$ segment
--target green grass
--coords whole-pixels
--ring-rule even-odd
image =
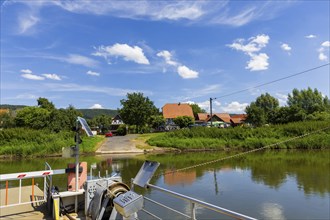
[[[71,146],[75,145],[74,136],[74,132],[63,131],[58,133],[53,133],[46,130],[36,130],[24,128],[13,128],[9,129],[4,129],[0,131],[0,155],[24,157],[47,156],[53,155],[57,155],[62,153],[62,148]],[[80,146],[80,151],[83,153],[90,153],[95,151],[98,143],[102,141],[104,137],[99,136],[91,138],[84,136],[82,138],[83,142]]]
[[[221,150],[230,148],[231,149],[251,149],[258,148],[285,141],[291,138],[302,135],[330,126],[330,121],[310,121],[308,122],[299,122],[282,125],[278,125],[255,128],[240,127],[223,129],[215,128],[198,127],[190,129],[183,129],[165,133],[158,135],[147,140],[147,143],[152,146],[176,148],[182,150]],[[271,147],[276,149],[280,148],[289,149],[330,149],[330,129],[329,129],[292,141],[276,145]]]

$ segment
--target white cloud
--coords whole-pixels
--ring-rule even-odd
[[[330,47],[330,41],[326,41],[322,43],[321,46],[324,47]]]
[[[312,39],[312,38],[316,38],[318,36],[311,34],[306,36],[305,37],[305,38]]]
[[[292,48],[288,45],[289,44],[284,43],[281,45],[281,49],[285,51],[291,51]]]
[[[30,73],[27,73],[20,75],[24,78],[32,80],[44,80],[45,78],[41,76],[35,75]]]
[[[56,74],[42,74],[43,76],[49,79],[56,80],[60,81],[62,79]]]
[[[138,90],[130,89],[115,88],[109,87],[104,87],[89,85],[80,85],[72,83],[65,84],[61,83],[48,83],[46,84],[45,85],[47,90],[59,92],[80,92],[84,91],[98,93],[106,94],[112,96],[125,96],[128,94],[126,93],[140,92],[144,94],[149,96],[153,94],[151,91]]]
[[[190,69],[187,67],[183,65],[184,66],[179,66],[177,69],[178,73],[182,78],[187,79],[198,78],[199,73],[195,71]]]
[[[89,108],[91,109],[104,109],[104,107],[100,104],[94,104],[94,105]]]
[[[158,53],[157,54],[158,57],[163,57],[166,63],[173,66],[177,66],[178,64],[178,63],[172,60],[172,55],[169,51],[165,50],[162,51]]]
[[[222,86],[219,84],[214,84],[212,85],[208,85],[203,88],[199,88],[198,90],[194,89],[183,89],[183,90],[187,95],[184,97],[179,97],[179,100],[188,100],[197,98],[207,96],[214,96],[214,94],[218,94],[221,92]]]
[[[34,15],[33,15],[29,13],[22,13],[24,14],[20,14],[19,18],[18,16],[19,28],[19,34],[26,34],[30,30],[39,22],[39,18]]]
[[[279,101],[280,106],[282,106],[286,105],[288,97],[289,96],[284,94],[278,93],[275,94],[277,98]]]
[[[123,57],[123,59],[127,61],[131,61],[135,62],[139,64],[143,64],[147,65],[150,64],[148,59],[145,56],[141,47],[135,46],[132,47],[126,44],[121,44],[117,43],[112,46],[101,46],[97,48],[94,48],[97,50],[91,55],[104,57],[106,59],[110,56],[119,57]]]
[[[259,52],[262,48],[266,47],[269,42],[270,38],[268,35],[262,34],[255,37],[250,37],[248,43],[245,44],[245,40],[243,39],[236,39],[233,44],[227,45],[227,46],[233,49],[244,52],[247,55],[251,58],[247,63],[246,69],[250,69],[250,71],[254,71],[267,70],[269,65],[268,61],[269,57],[266,53],[262,53],[256,54],[256,52]]]
[[[239,39],[235,40],[233,44],[227,45],[229,47],[239,51],[243,51],[244,53],[249,54],[260,51],[262,48],[266,47],[269,42],[270,38],[268,35],[262,34],[260,35],[255,36],[257,37],[252,37],[250,38],[248,43],[246,45],[244,39]]]
[[[32,74],[32,71],[29,69],[23,69],[21,70],[20,71],[20,72],[28,74]]]
[[[69,56],[65,58],[54,58],[72,64],[82,65],[88,67],[93,67],[97,66],[98,62],[92,59],[85,56],[80,55],[76,54],[69,54]]]
[[[322,52],[318,54],[320,55],[318,56],[319,60],[323,61],[327,61],[328,59],[328,57]]]
[[[197,104],[200,108],[204,109],[208,114],[210,111],[210,102],[207,100],[203,102],[197,102],[189,101],[185,102],[191,104]],[[212,105],[212,109],[213,113],[221,111],[219,109],[219,108],[221,105],[221,103],[219,101],[215,100],[213,100]]]
[[[205,13],[198,4],[192,4],[193,2],[187,4],[187,2],[179,2],[176,4],[168,5],[167,7],[163,7],[156,15],[157,20],[167,19],[172,20],[186,19],[191,20],[195,20],[199,18]]]
[[[186,21],[190,23],[195,22],[195,23],[200,22],[204,24],[215,24],[235,26],[241,26],[257,20],[268,20],[276,17],[279,11],[291,6],[295,2],[289,1],[282,2],[274,1],[257,2],[251,1],[252,2],[247,1],[243,2],[241,7],[237,7],[236,4],[231,1],[226,0],[222,1],[191,1],[187,0],[161,1],[98,1],[96,5],[94,0],[86,0],[82,1],[74,0],[69,1],[19,1],[40,10],[43,7],[54,5],[72,13],[104,15],[109,15],[122,18],[150,20],[161,20]]]
[[[243,113],[248,105],[250,104],[246,103],[240,103],[236,101],[235,101],[233,102],[232,102],[225,106],[221,107],[221,109],[223,112],[234,113]]]
[[[93,76],[100,76],[100,73],[89,70],[89,71],[86,72],[86,74]]]
[[[319,54],[318,58],[320,59],[318,60],[324,61],[328,61],[328,57],[325,53],[325,52],[329,52],[330,45],[330,41],[326,41],[322,43],[320,48],[318,50]]]
[[[244,68],[249,69],[251,70],[249,71],[256,71],[267,70],[269,65],[268,60],[269,59],[268,55],[264,53],[261,53],[257,55],[253,54],[251,56],[251,60],[247,62],[247,66]]]

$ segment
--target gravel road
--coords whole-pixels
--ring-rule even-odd
[[[118,136],[108,137],[106,141],[102,144],[96,152],[98,154],[114,154],[133,153],[143,153],[143,150],[139,149],[136,148],[135,144],[132,140],[136,138],[138,136],[135,134],[127,134],[129,135],[122,136]]]

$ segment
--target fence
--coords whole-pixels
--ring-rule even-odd
[[[5,200],[0,202],[4,204],[0,206],[0,208],[15,206],[27,204],[32,204],[40,202],[46,202],[48,198],[52,185],[52,176],[59,174],[65,174],[65,169],[56,170],[52,170],[47,162],[45,165],[45,170],[39,171],[27,172],[4,174],[0,175],[0,183],[5,182],[5,189],[2,189],[1,199]],[[43,196],[40,197],[36,195],[35,191],[40,189],[35,183],[36,178],[44,178],[43,191]],[[22,193],[30,195],[30,201],[26,202],[22,201]],[[22,186],[22,181],[26,179],[31,179],[31,184],[25,185],[27,186]],[[10,182],[13,181],[18,181],[19,181],[18,187],[10,187]],[[17,195],[18,201],[13,203],[9,203],[9,198],[13,198]]]

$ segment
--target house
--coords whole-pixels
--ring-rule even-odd
[[[111,124],[114,125],[119,125],[124,124],[124,123],[120,115],[118,113],[112,120]]]
[[[112,119],[111,123],[110,128],[109,128],[111,132],[115,134],[117,133],[117,129],[118,129],[120,125],[124,124],[124,123],[120,115],[118,114]]]
[[[185,103],[167,103],[162,107],[163,117],[165,118],[166,122],[166,129],[169,130],[174,129],[177,127],[173,121],[173,119],[174,119],[180,116],[188,116],[194,118],[194,115],[192,109],[190,105]]]
[[[212,115],[212,125],[216,127],[227,127],[231,125],[231,118],[229,114],[227,113],[215,113],[213,114]],[[204,124],[211,125],[211,119],[210,114],[206,113],[198,113],[198,119],[196,122],[199,124]]]
[[[238,126],[243,124],[243,122],[244,124],[247,117],[247,115],[245,114],[233,114],[232,116],[231,114],[231,119],[230,119],[232,126]]]

